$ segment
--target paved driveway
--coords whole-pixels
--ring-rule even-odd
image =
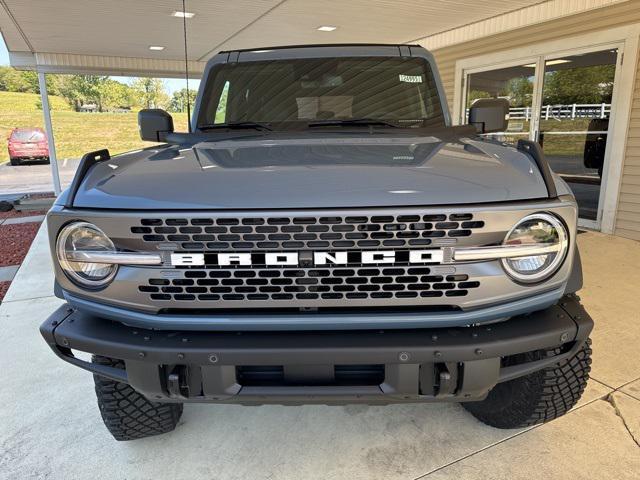
[[[42,229],[0,308],[0,365],[0,479],[52,478],[57,479],[197,479],[419,479],[639,479],[640,463],[640,314],[637,307],[637,288],[640,283],[640,243],[592,233],[579,236],[586,278],[583,300],[595,319],[593,377],[579,406],[562,418],[543,426],[520,430],[499,430],[483,425],[456,404],[327,407],[239,406],[186,405],[180,426],[168,435],[131,442],[116,443],[108,434],[99,418],[90,375],[57,359],[38,334],[39,323],[62,302],[52,296],[52,275],[45,233]]]
[[[18,166],[12,166],[7,162],[0,165],[0,191],[2,194],[21,193],[28,193],[49,192],[53,191],[53,185],[50,165],[42,162],[25,163]],[[77,168],[79,163],[79,159],[71,159],[69,160],[60,160],[59,165],[61,181],[63,189],[69,185]]]

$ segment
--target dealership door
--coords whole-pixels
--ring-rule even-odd
[[[565,180],[575,194],[579,207],[580,225],[600,229],[604,185],[603,176],[606,171],[609,147],[609,123],[615,108],[614,93],[621,50],[616,44],[603,48],[537,56],[509,63],[467,70],[463,72],[463,103],[465,107],[460,120],[466,122],[469,107],[477,98],[507,98],[510,104],[510,115],[507,131],[487,135],[513,145],[521,138],[534,140],[540,143],[553,170]]]

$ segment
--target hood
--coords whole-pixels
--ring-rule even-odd
[[[203,142],[190,146],[165,146],[119,155],[96,165],[88,172],[77,193],[73,206],[91,208],[151,210],[190,209],[278,209],[442,205],[524,200],[547,197],[544,180],[530,157],[512,147],[484,139],[467,139],[443,140],[436,137],[414,137],[385,135],[359,137],[278,139],[265,136],[231,140]]]

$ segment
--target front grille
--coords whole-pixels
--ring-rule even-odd
[[[288,378],[284,366],[242,366],[236,367],[236,375],[238,383],[243,386],[284,386],[294,384],[303,384],[307,386],[355,386],[378,385],[384,382],[385,374],[385,365],[374,364],[372,365],[333,365],[333,374],[328,378],[311,378],[301,381],[295,378]]]
[[[480,286],[481,281],[464,269],[453,265],[409,263],[409,251],[474,243],[475,238],[487,237],[484,216],[463,211],[439,212],[404,209],[387,215],[386,210],[378,209],[366,214],[327,212],[317,215],[305,214],[256,216],[255,212],[242,215],[163,217],[153,216],[138,218],[126,228],[133,237],[128,240],[134,248],[182,253],[205,253],[205,265],[172,267],[168,262],[161,268],[149,269],[145,282],[136,284],[137,294],[163,311],[172,309],[313,308],[386,306],[395,307],[456,305]],[[396,254],[396,263],[363,264],[357,253],[367,250],[393,250]],[[352,252],[346,264],[313,265],[309,260],[314,252]],[[251,252],[252,265],[219,266],[215,260],[218,253]],[[298,252],[301,264],[297,265],[265,265],[264,254],[269,252]]]
[[[150,278],[148,284],[139,287],[140,292],[148,294],[150,299],[156,301],[226,301],[239,302],[250,301],[333,300],[402,299],[458,297],[467,295],[469,290],[480,287],[480,283],[462,274],[443,275],[435,273],[431,267],[393,267],[330,268],[303,268],[201,269],[183,270],[181,278]]]
[[[426,312],[473,312],[480,308],[540,294],[560,284],[566,277],[571,262],[565,264],[554,279],[535,286],[516,284],[505,273],[500,261],[451,262],[453,249],[501,244],[512,226],[531,213],[550,210],[573,225],[575,205],[545,201],[469,205],[302,209],[131,211],[83,210],[81,218],[99,226],[120,251],[158,253],[163,261],[158,266],[121,265],[113,283],[98,291],[85,291],[72,284],[61,271],[57,272],[58,282],[69,293],[115,307],[161,315],[198,316],[213,324],[226,326],[235,321],[242,325],[270,324],[286,313],[287,322],[315,324],[320,321],[339,329],[346,311],[353,317],[352,322],[367,326],[381,316],[390,319],[419,316]],[[77,218],[78,212],[65,212],[51,214],[49,220],[51,231],[58,231],[64,224]],[[433,262],[417,263],[416,258],[429,258],[428,254],[410,255],[414,251],[438,249]],[[385,256],[371,252],[393,251],[393,263],[370,263]],[[230,267],[229,254],[240,254]],[[292,263],[280,263],[279,259],[287,257]]]
[[[130,231],[145,242],[171,242],[177,244],[181,249],[191,251],[286,250],[296,249],[351,248],[408,247],[420,248],[434,244],[446,244],[447,240],[471,236],[474,231],[485,226],[483,221],[475,219],[471,213],[454,213],[456,214],[345,216],[274,217],[212,218],[142,218],[139,225],[131,227]]]

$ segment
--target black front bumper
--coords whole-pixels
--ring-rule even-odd
[[[65,306],[59,308],[41,327],[41,333],[55,353],[64,360],[89,371],[128,384],[151,399],[166,402],[199,402],[256,404],[271,403],[293,404],[316,403],[384,403],[434,401],[465,401],[482,399],[496,383],[522,376],[560,361],[574,354],[585,343],[594,323],[573,294],[548,309],[487,326],[407,330],[319,332],[189,332],[143,330],[92,316]],[[125,370],[86,362],[74,356],[72,350],[125,360]],[[554,350],[540,360],[526,362],[520,354],[538,350]]]

